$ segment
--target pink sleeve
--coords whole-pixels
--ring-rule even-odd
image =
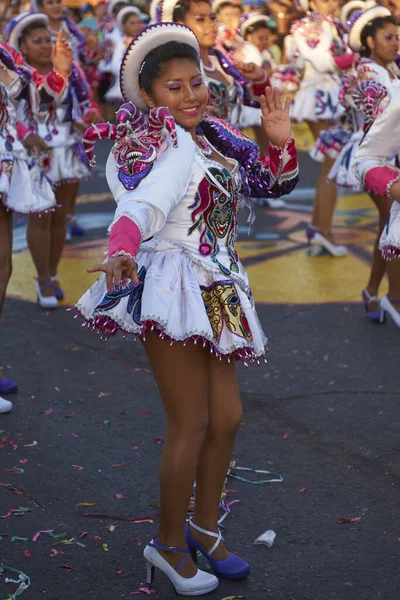
[[[395,167],[383,166],[370,168],[365,176],[364,183],[365,187],[367,190],[384,197],[391,199],[390,192],[391,186],[400,179],[400,170]]]
[[[137,254],[141,240],[141,233],[137,225],[130,219],[128,217],[122,216],[112,228],[109,240],[108,259],[109,259],[120,252],[130,254],[134,259]]]
[[[334,61],[339,70],[343,70],[348,69],[354,64],[355,60],[355,54],[345,54],[345,55],[334,57]]]

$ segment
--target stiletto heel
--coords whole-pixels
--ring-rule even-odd
[[[191,551],[200,551],[203,556],[207,559],[216,575],[221,578],[228,579],[243,579],[247,577],[250,571],[249,564],[234,553],[230,553],[228,558],[220,560],[213,559],[212,555],[222,540],[221,532],[216,533],[203,529],[198,526],[190,519],[186,524],[186,540]],[[194,537],[191,531],[191,526],[198,531],[216,539],[216,541],[208,553],[204,547],[200,545]]]
[[[385,319],[385,314],[382,318],[382,311],[378,309],[379,310],[369,310],[369,305],[373,302],[379,302],[377,295],[371,296],[368,291],[365,287],[362,292],[362,299],[364,303],[365,310],[367,314],[373,322],[383,323]]]
[[[400,304],[400,300],[394,298],[388,295],[386,295],[381,299],[380,303],[382,315],[381,318],[385,318],[386,314],[389,314],[396,326],[400,328],[400,313],[396,309],[393,303]]]
[[[146,558],[147,576],[146,580],[148,585],[150,585],[153,583],[155,575],[155,568]]]
[[[192,551],[188,548],[169,547],[155,538],[145,547],[144,556],[146,560],[147,572],[147,581],[150,585],[154,578],[154,571],[155,567],[159,568],[169,579],[178,594],[186,596],[196,596],[206,594],[214,590],[218,587],[219,581],[214,575],[198,570],[194,576],[189,578],[182,577],[178,572],[190,557]],[[162,550],[168,552],[173,552],[184,553],[185,557],[175,568],[166,561],[157,550]]]

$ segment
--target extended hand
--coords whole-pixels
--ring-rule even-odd
[[[48,150],[48,147],[41,137],[34,133],[30,133],[24,140],[24,144],[27,149],[33,151],[41,152],[42,151]]]
[[[52,61],[54,69],[61,75],[68,77],[71,72],[73,59],[73,55],[72,50],[69,43],[64,39],[61,30],[57,37],[56,43],[52,46]]]
[[[245,63],[237,62],[236,66],[240,73],[249,80],[253,82],[259,82],[263,83],[266,79],[266,73],[264,69],[251,62],[249,63]]]
[[[106,283],[108,292],[112,294],[113,290],[118,291],[122,281],[128,278],[132,281],[133,284],[138,285],[139,281],[137,271],[137,266],[135,260],[127,256],[120,256],[110,260],[106,263],[97,264],[87,269],[87,273],[102,272],[106,273]]]
[[[276,88],[266,87],[265,91],[265,95],[261,96],[260,100],[262,115],[262,126],[270,142],[275,146],[283,147],[291,135],[291,126],[289,114],[291,101],[289,95],[286,99],[285,104],[283,107],[279,90]]]

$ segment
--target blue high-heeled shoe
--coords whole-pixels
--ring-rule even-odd
[[[17,383],[7,378],[4,378],[0,380],[0,395],[5,394],[10,394],[15,393],[18,391],[18,387]]]
[[[213,559],[212,555],[216,550],[222,539],[221,532],[216,533],[205,530],[198,526],[190,519],[186,524],[185,532],[187,544],[191,551],[192,558],[195,564],[198,562],[197,555],[197,550],[206,558],[217,577],[225,579],[244,579],[249,575],[250,567],[248,563],[232,552],[228,558],[220,560]],[[192,534],[191,527],[200,532],[216,539],[216,541],[209,552],[199,544]]]

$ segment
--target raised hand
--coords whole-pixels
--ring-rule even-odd
[[[138,285],[139,281],[137,271],[137,266],[135,260],[128,256],[119,256],[110,260],[106,263],[97,264],[87,269],[87,273],[102,272],[106,273],[106,283],[108,292],[112,294],[113,290],[118,291],[122,281],[129,278],[133,284]]]
[[[73,54],[72,50],[68,41],[63,38],[63,33],[60,31],[57,37],[57,39],[52,49],[52,60],[53,66],[56,72],[63,76],[68,77],[71,73],[73,58]]]
[[[289,96],[288,96],[283,107],[279,90],[276,88],[266,87],[265,91],[265,95],[261,96],[260,100],[262,115],[262,126],[270,142],[276,146],[283,147],[291,135],[291,124],[289,114],[291,101]]]

